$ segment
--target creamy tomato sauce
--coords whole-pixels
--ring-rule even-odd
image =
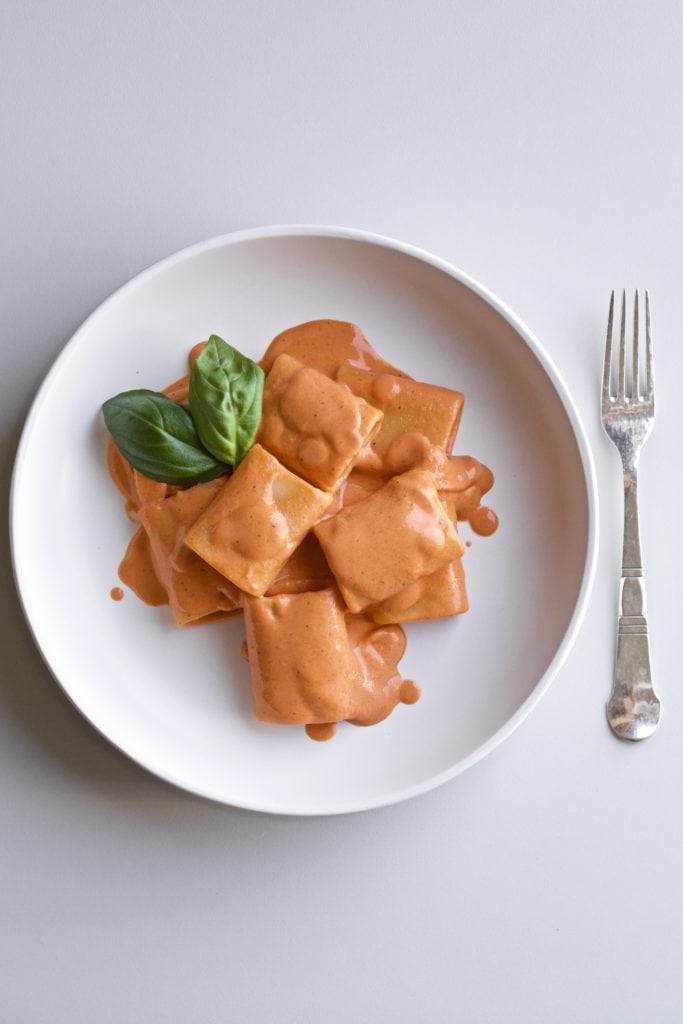
[[[131,539],[123,559],[119,566],[118,573],[120,580],[131,589],[145,603],[152,606],[161,606],[169,603],[168,593],[159,580],[153,563],[149,539],[144,529],[140,527]]]
[[[251,671],[256,717],[265,722],[327,725],[345,719],[357,725],[371,725],[383,720],[402,699],[401,688],[403,682],[397,667],[406,645],[405,634],[399,625],[378,626],[364,616],[349,615],[335,588],[320,591],[280,595],[270,598],[247,598],[244,606],[248,659]]]
[[[277,356],[284,353],[289,355],[306,365],[314,368],[334,379],[340,368],[345,365],[380,373],[387,372],[403,376],[407,376],[387,362],[378,354],[357,325],[335,320],[316,320],[293,327],[279,334],[270,344],[260,363],[265,372],[269,372]]]
[[[246,638],[241,650],[249,663],[255,716],[265,722],[303,725],[311,740],[329,741],[342,719],[361,726],[378,724],[400,704],[411,705],[421,696],[416,682],[401,677],[398,665],[407,645],[401,622],[452,616],[468,610],[462,544],[455,527],[466,520],[474,533],[488,537],[498,526],[497,514],[481,500],[494,484],[491,470],[471,456],[450,454],[462,411],[463,395],[444,387],[419,383],[383,359],[354,323],[320,319],[288,329],[271,341],[260,363],[267,375],[258,443],[232,476],[182,490],[146,479],[125,461],[111,441],[107,450],[108,470],[136,527],[119,569],[119,578],[150,606],[170,603],[177,625],[204,623],[244,612]],[[190,378],[188,373],[164,389],[167,396],[187,406]],[[189,369],[207,343],[199,342],[189,353]],[[120,601],[124,591],[114,587],[111,597]]]

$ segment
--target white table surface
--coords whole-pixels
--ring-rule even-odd
[[[678,1022],[682,1019],[683,687],[678,666],[681,474],[676,385],[682,380],[683,7],[673,2],[433,2],[208,0],[173,2],[8,2],[0,10],[1,133],[2,483],[6,490],[20,428],[36,386],[72,331],[104,297],[143,267],[186,244],[233,229],[276,222],[321,222],[361,227],[409,240],[451,260],[492,288],[529,324],[560,366],[576,398],[594,450],[601,491],[601,550],[597,580],[584,629],[552,690],[515,736],[468,773],[433,793],[394,808],[335,819],[279,819],[216,806],[173,789],[130,763],[87,725],[53,682],[32,644],[15,597],[6,547],[2,550],[0,710],[0,1020],[9,1024],[108,1022],[468,1022]],[[648,286],[653,294],[659,419],[642,465],[643,531],[656,676],[665,708],[660,732],[642,746],[623,745],[611,737],[602,714],[611,672],[621,524],[617,457],[600,430],[596,390],[609,288]]]

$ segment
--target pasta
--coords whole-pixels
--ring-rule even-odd
[[[494,483],[490,470],[472,457],[451,455],[463,409],[462,392],[419,382],[382,360],[355,324],[323,319],[288,329],[272,342],[260,363],[266,374],[261,417],[253,444],[234,471],[216,464],[215,479],[182,487],[149,479],[127,462],[111,440],[107,454],[108,469],[137,528],[120,568],[121,579],[149,604],[169,603],[175,624],[185,627],[243,614],[254,712],[262,723],[304,725],[312,739],[329,739],[339,721],[369,726],[385,719],[398,703],[411,704],[420,696],[418,687],[397,669],[407,643],[401,623],[458,616],[469,609],[465,578],[465,548],[458,529],[464,520],[481,535],[494,532],[498,518],[481,500]],[[189,375],[166,388],[165,396],[191,410]],[[201,356],[202,344],[191,349],[190,366]]]

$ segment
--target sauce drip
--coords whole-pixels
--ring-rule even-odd
[[[309,738],[318,742],[324,742],[328,741],[334,737],[336,730],[336,723],[315,723],[306,725],[305,730]]]
[[[407,705],[412,705],[418,701],[421,695],[420,689],[413,680],[405,679],[401,685],[400,690],[400,702]]]
[[[118,571],[119,578],[126,585],[146,604],[154,606],[161,606],[169,603],[167,593],[157,577],[153,563],[149,539],[144,529],[140,527],[132,537]]]
[[[392,624],[378,627],[367,615],[347,615],[347,627],[350,641],[362,667],[364,680],[361,706],[349,720],[353,725],[370,726],[382,721],[390,714],[401,700],[401,686],[403,681],[398,669],[398,663],[404,654],[406,646],[406,636],[400,625]]]
[[[499,521],[497,515],[490,507],[479,505],[469,513],[469,518],[470,526],[475,533],[481,536],[490,536],[496,531]]]
[[[468,520],[473,531],[481,536],[488,536],[494,533],[498,525],[498,517],[494,511],[481,504],[481,499],[493,486],[494,478],[490,469],[473,457],[448,455],[442,450],[431,444],[427,436],[414,432],[399,435],[389,446],[381,463],[381,475],[390,476],[418,468],[431,473],[442,498],[447,495],[449,499],[447,503],[456,515],[458,521]],[[361,479],[354,470],[346,488],[352,502],[354,498],[354,487],[364,487],[369,490],[368,482]]]
[[[110,594],[111,599],[117,602],[121,601],[124,596],[124,591],[119,587],[115,587],[111,589]]]

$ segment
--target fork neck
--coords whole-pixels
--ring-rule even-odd
[[[632,455],[628,459],[624,457],[623,464],[624,488],[624,527],[622,565],[622,577],[642,576],[642,561],[639,531],[638,494],[638,481],[637,477],[638,461],[637,455]]]

